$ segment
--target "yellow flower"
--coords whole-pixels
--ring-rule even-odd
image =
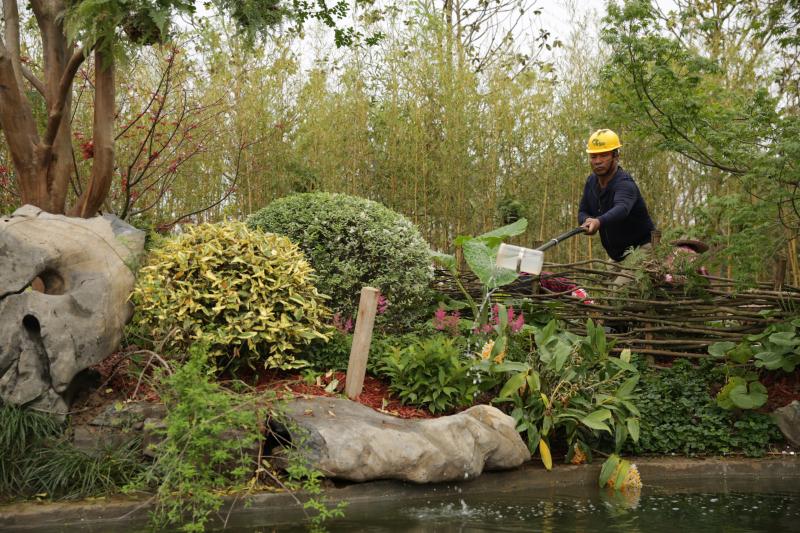
[[[574,446],[574,452],[573,456],[571,460],[571,464],[576,465],[584,464],[587,460],[587,456],[578,445],[577,442]]]
[[[486,342],[481,351],[481,358],[485,360],[489,358],[492,352],[494,345],[494,341],[490,340]]]
[[[615,481],[623,462],[620,462],[607,483],[607,486],[611,488],[623,491],[627,490],[634,491],[638,491],[642,486],[641,477],[635,464],[630,465],[629,469],[620,487],[615,487]]]

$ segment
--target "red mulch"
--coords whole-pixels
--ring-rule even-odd
[[[771,412],[776,409],[787,405],[795,400],[800,401],[800,369],[796,369],[793,373],[786,373],[782,371],[773,371],[765,373],[760,380],[768,390],[768,400],[765,406],[766,410]]]
[[[100,374],[100,386],[90,394],[77,402],[76,408],[92,412],[98,407],[114,401],[129,400],[159,401],[158,393],[150,387],[148,378],[152,375],[153,366],[158,365],[147,353],[139,354],[140,364],[135,366],[129,356],[138,349],[134,347],[128,350],[114,353],[93,368]],[[323,396],[333,397],[343,394],[346,380],[344,372],[329,372],[320,376],[311,384],[306,383],[299,373],[273,370],[247,370],[239,372],[237,378],[261,390],[273,390],[294,395]],[[378,411],[401,418],[430,418],[434,417],[428,411],[405,405],[391,395],[388,384],[372,376],[366,375],[361,394],[355,399],[360,403]],[[339,381],[336,385],[330,386],[334,379]]]
[[[344,393],[346,382],[346,374],[340,371],[323,373],[311,384],[305,382],[299,373],[272,370],[257,372],[251,371],[248,375],[238,377],[247,383],[254,384],[258,390],[272,390],[299,395],[335,397]],[[401,418],[431,418],[435,416],[425,410],[405,405],[391,395],[388,384],[372,376],[366,375],[364,381],[362,392],[356,399],[359,403],[381,412]],[[338,382],[333,384],[334,380]]]

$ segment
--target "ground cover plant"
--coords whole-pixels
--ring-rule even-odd
[[[630,443],[626,448],[633,453],[677,454],[688,455],[712,455],[742,452],[749,456],[759,456],[768,451],[770,444],[782,441],[782,435],[768,414],[749,410],[723,409],[716,402],[715,393],[724,383],[724,374],[713,361],[706,361],[697,366],[684,359],[677,359],[670,368],[662,369],[646,368],[642,370],[642,379],[637,389],[638,407],[641,413],[641,434],[638,442]]]
[[[429,247],[415,226],[404,216],[377,202],[354,196],[326,193],[306,193],[292,195],[274,201],[248,218],[248,227],[286,236],[301,248],[319,275],[319,290],[331,297],[330,304],[335,312],[339,313],[343,322],[354,317],[361,288],[371,286],[381,290],[383,312],[377,323],[396,328],[407,327],[427,312],[430,294],[428,286],[432,275],[430,264]]]
[[[324,299],[315,286],[317,278],[300,250],[285,237],[247,229],[243,223],[203,224],[189,228],[185,234],[164,240],[150,251],[146,265],[141,268],[132,297],[136,310],[134,321],[145,337],[157,342],[169,353],[183,354],[194,343],[205,344],[217,368],[240,366],[290,367],[301,348],[316,339],[325,339],[328,328],[325,324],[330,315]]]
[[[8,405],[0,405],[0,501],[10,501],[28,498],[57,499],[74,499],[105,495],[117,492],[143,469],[140,441],[134,438],[118,447],[107,447],[92,453],[77,449],[71,443],[67,423],[48,415]]]

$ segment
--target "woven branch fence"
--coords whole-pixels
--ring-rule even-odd
[[[524,300],[549,306],[556,317],[569,323],[571,332],[584,334],[588,317],[607,326],[607,337],[616,340],[615,352],[629,347],[634,352],[655,357],[679,357],[700,358],[709,357],[707,346],[720,341],[740,342],[745,336],[761,332],[770,324],[783,322],[800,315],[800,288],[784,286],[775,291],[772,284],[764,283],[748,290],[737,290],[734,280],[704,275],[702,286],[684,279],[671,283],[662,282],[664,272],[632,271],[617,271],[614,263],[600,260],[589,260],[568,264],[545,264],[545,270],[541,275],[521,279],[492,293],[492,301]],[[463,296],[450,272],[436,271],[433,288],[455,299]],[[546,291],[540,282],[548,277],[564,286],[566,280],[587,292],[587,296],[573,296],[574,288],[558,292]],[[469,271],[460,276],[463,285],[473,298],[483,298],[481,283]],[[630,283],[620,286],[617,281],[620,276],[631,278]]]

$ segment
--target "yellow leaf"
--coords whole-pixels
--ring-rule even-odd
[[[540,439],[539,446],[539,450],[542,461],[543,464],[548,471],[552,470],[552,457],[548,446],[544,439]]]

